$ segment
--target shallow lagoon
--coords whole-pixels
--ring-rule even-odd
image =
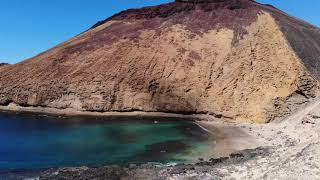
[[[81,166],[95,166],[115,164],[125,165],[133,163],[137,164],[150,162],[171,163],[175,163],[184,162],[201,155],[208,145],[213,142],[212,136],[192,122],[182,118],[146,117],[137,116],[133,117],[89,117],[81,116],[65,117],[26,113],[0,112],[0,169],[18,169]]]

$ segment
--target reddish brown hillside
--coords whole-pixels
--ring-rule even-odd
[[[96,24],[92,28],[76,37],[33,58],[17,64],[0,68],[0,105],[16,104],[22,106],[35,106],[50,107],[62,109],[69,108],[76,110],[105,112],[110,111],[154,111],[184,113],[206,113],[221,117],[244,121],[266,122],[291,112],[302,103],[317,95],[320,68],[318,64],[320,51],[319,29],[291,17],[269,6],[262,5],[250,0],[179,0],[171,3],[139,9],[133,9],[122,12]]]

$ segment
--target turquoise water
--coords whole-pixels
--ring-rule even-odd
[[[42,168],[74,166],[95,166],[113,164],[122,164],[156,162],[166,163],[171,162],[182,162],[187,160],[195,153],[201,153],[200,150],[213,140],[207,133],[192,122],[182,119],[173,118],[119,117],[61,117],[35,114],[4,112],[0,112],[0,169]]]

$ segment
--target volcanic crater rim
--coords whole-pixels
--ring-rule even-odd
[[[235,0],[237,1],[231,0],[175,0],[175,2],[186,3],[221,3],[230,2],[230,3],[235,2],[239,2],[250,1],[254,1],[252,0]]]

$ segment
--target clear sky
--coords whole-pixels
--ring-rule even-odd
[[[0,0],[0,62],[15,63],[35,55],[64,41],[82,32],[90,27],[98,21],[106,18],[122,10],[164,3],[172,1],[172,0],[108,0]],[[258,0],[259,2],[271,4],[286,12],[309,22],[320,27],[320,0],[305,0],[301,1],[295,0]]]

